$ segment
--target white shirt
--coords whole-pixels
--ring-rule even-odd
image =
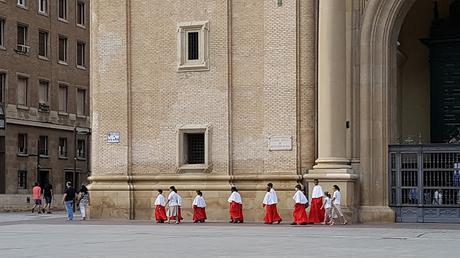
[[[169,206],[180,206],[181,202],[181,198],[178,194],[173,191],[168,195]]]
[[[297,203],[301,204],[305,204],[308,203],[308,200],[303,192],[299,190],[298,189],[293,197],[294,202],[297,204]]]
[[[230,202],[234,201],[234,202],[242,204],[242,200],[241,195],[237,192],[232,192],[229,198],[228,197],[228,202]]]
[[[333,194],[333,196],[334,202],[332,202],[336,205],[340,205],[341,203],[341,192],[337,190],[335,190]]]
[[[277,204],[278,202],[277,194],[274,188],[271,188],[270,193],[272,194],[273,204]]]
[[[325,197],[324,202],[324,208],[327,209],[332,207],[332,203],[331,198],[327,197]]]
[[[197,195],[193,201],[192,206],[192,207],[194,206],[198,206],[196,207],[202,208],[206,207],[206,205],[205,201],[203,197],[199,195]]]
[[[267,205],[271,205],[276,204],[273,193],[271,192],[266,192],[266,193],[263,200],[263,204]]]
[[[166,204],[166,202],[164,196],[161,194],[159,194],[156,199],[154,203],[154,205],[158,205],[165,206]]]
[[[324,193],[321,186],[319,185],[315,185],[313,189],[311,198],[322,198],[324,195]]]

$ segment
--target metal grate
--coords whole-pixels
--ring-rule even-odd
[[[450,221],[460,222],[460,145],[444,145],[393,145],[389,147],[389,198],[390,206],[394,207],[401,222],[410,218],[416,221],[426,221],[428,215],[431,222],[445,222],[445,218]],[[447,217],[442,217],[446,214],[450,215]]]
[[[188,158],[187,163],[190,164],[204,164],[205,162],[205,138],[203,133],[197,133],[195,134],[186,134],[187,144],[187,156]]]

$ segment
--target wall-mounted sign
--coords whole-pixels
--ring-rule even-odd
[[[119,143],[120,141],[120,133],[118,132],[108,132],[107,137],[107,143]]]
[[[269,150],[272,151],[291,151],[292,149],[292,137],[290,136],[270,136],[269,139]]]

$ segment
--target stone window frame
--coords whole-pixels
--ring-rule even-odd
[[[18,88],[17,86],[16,93],[16,108],[19,109],[25,110],[29,110],[30,100],[30,75],[28,74],[16,72],[16,85],[19,85],[19,81],[20,79],[24,79],[26,81],[25,96],[25,105],[19,104],[18,103]]]
[[[202,71],[207,71],[210,69],[209,66],[209,21],[195,21],[193,22],[184,22],[178,23],[177,28],[177,60],[178,64],[177,71],[179,72]],[[190,32],[198,32],[199,34],[198,41],[199,39],[199,56],[198,60],[188,60],[188,56],[187,35]]]
[[[212,171],[211,150],[211,125],[196,125],[192,124],[190,125],[182,125],[178,126],[176,136],[177,134],[177,138],[176,149],[177,150],[176,157],[176,167],[177,173],[189,172],[204,173],[208,173]],[[204,163],[202,164],[185,164],[185,146],[184,141],[186,133],[203,133],[204,135],[205,144]]]

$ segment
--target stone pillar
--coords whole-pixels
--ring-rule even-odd
[[[309,190],[313,188],[312,179],[319,179],[324,191],[332,192],[332,185],[336,184],[341,188],[343,197],[343,205],[348,208],[347,216],[356,221],[357,217],[354,211],[355,203],[359,196],[355,185],[357,175],[353,174],[346,152],[346,76],[346,67],[347,63],[346,54],[347,49],[346,32],[346,1],[342,0],[324,0],[319,2],[319,15],[318,70],[319,74],[318,99],[318,158],[314,167],[305,177],[309,185]]]

